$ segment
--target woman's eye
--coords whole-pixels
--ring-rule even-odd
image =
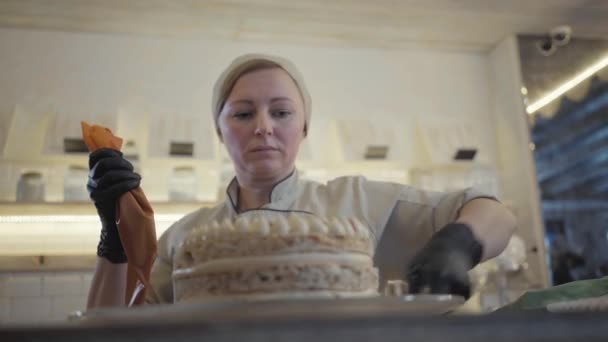
[[[288,116],[292,113],[290,111],[284,110],[280,110],[272,113],[273,116],[279,118],[283,118]]]
[[[252,114],[249,112],[238,112],[234,114],[233,113],[233,117],[235,117],[237,119],[242,120],[250,118]]]

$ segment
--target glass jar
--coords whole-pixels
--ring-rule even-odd
[[[169,201],[184,202],[188,202],[197,201],[198,189],[198,182],[194,168],[189,166],[175,167],[171,174],[168,185],[169,195]]]
[[[35,171],[28,171],[21,174],[17,184],[16,197],[16,202],[43,202],[45,199],[45,182],[42,173]]]
[[[71,165],[67,170],[64,177],[64,194],[63,198],[65,202],[76,201],[88,201],[89,197],[86,185],[88,178],[88,170],[86,167],[75,165]]]

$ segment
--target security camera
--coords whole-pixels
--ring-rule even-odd
[[[549,36],[543,38],[536,42],[536,46],[539,52],[544,56],[550,56],[554,54],[557,49],[557,45],[554,43],[553,39]]]
[[[553,43],[559,46],[563,46],[569,43],[571,39],[572,35],[572,30],[570,26],[564,25],[563,26],[559,26],[552,29],[551,29],[549,34]]]

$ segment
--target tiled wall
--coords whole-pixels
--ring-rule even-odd
[[[92,276],[92,271],[48,272],[30,272],[0,273],[0,323],[20,323],[35,324],[65,320],[72,311],[85,309],[87,295]]]

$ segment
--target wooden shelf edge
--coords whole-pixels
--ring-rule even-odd
[[[35,255],[13,256],[0,256],[0,272],[37,272],[60,271],[92,271],[95,266],[97,256],[93,254],[85,255]]]

